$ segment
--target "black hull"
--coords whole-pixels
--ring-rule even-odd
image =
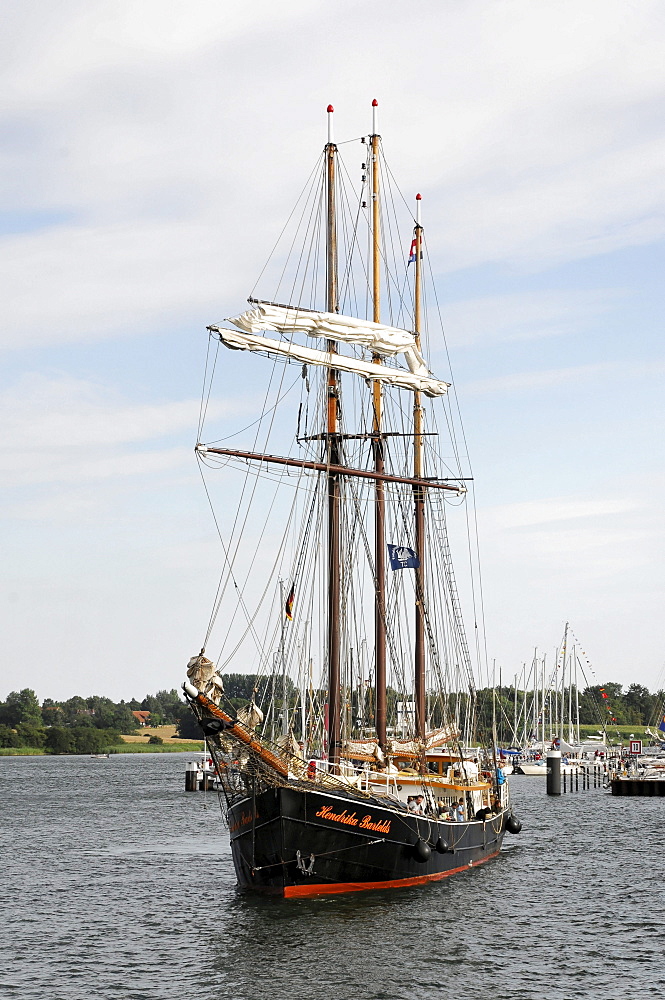
[[[351,795],[292,787],[276,787],[233,804],[228,812],[233,861],[240,887],[290,897],[297,897],[414,885],[439,880],[483,863],[500,853],[507,813],[484,822],[455,823],[443,822],[384,807],[379,799],[360,799]]]

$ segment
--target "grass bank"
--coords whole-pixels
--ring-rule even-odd
[[[634,724],[632,725],[612,725],[607,727],[607,735],[610,742],[615,743],[621,740],[625,745],[629,741],[631,737],[635,739],[641,739],[646,745],[653,739],[645,732],[646,726]],[[582,739],[592,736],[600,736],[599,726],[589,726],[580,725],[580,734]]]
[[[203,751],[203,741],[171,742],[165,742],[162,744],[152,744],[135,742],[114,746],[110,752],[114,753],[152,753],[189,752],[195,753]]]
[[[98,752],[108,753],[112,755],[127,753],[167,753],[180,752],[201,753],[203,749],[203,741],[190,741],[181,742],[171,741],[161,744],[149,744],[145,742],[135,742],[118,744],[104,749]],[[52,754],[42,748],[28,747],[13,747],[11,748],[0,748],[0,756],[51,756]],[[80,753],[56,754],[60,756],[91,756],[86,752]]]

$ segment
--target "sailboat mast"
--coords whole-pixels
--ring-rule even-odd
[[[383,480],[375,479],[375,486],[375,675],[376,699],[376,729],[379,746],[385,751],[387,745],[386,664],[385,566],[385,486]],[[380,139],[377,118],[378,101],[373,100],[372,133],[370,139],[371,159],[372,208],[373,321],[379,323],[381,318],[380,287],[380,264],[381,228],[380,205],[379,154]],[[373,404],[373,446],[375,471],[382,475],[385,470],[383,439],[381,435],[382,421],[382,384],[378,379],[372,382]],[[381,363],[381,356],[373,353],[373,361]]]
[[[424,597],[425,527],[425,495],[422,486],[415,486],[414,491],[415,547],[420,566],[415,571],[416,597],[415,620],[415,725],[416,737],[424,742],[426,729],[425,640]],[[421,338],[422,260],[421,194],[416,194],[415,256],[414,307],[414,330],[417,349],[421,350]],[[423,416],[421,392],[417,390],[414,394],[414,478],[421,479],[423,474]]]
[[[560,725],[558,733],[559,738],[564,740],[565,712],[565,694],[566,672],[567,650],[568,622],[566,622],[563,641],[562,662],[561,688],[560,703]]]
[[[337,769],[341,744],[340,707],[340,671],[341,649],[340,614],[341,581],[340,558],[340,473],[329,471],[327,476],[328,498],[328,758],[333,771]],[[336,207],[336,160],[337,148],[333,140],[332,116],[334,108],[328,105],[328,140],[325,149],[326,191],[326,252],[327,312],[338,312],[338,285]],[[327,463],[332,467],[340,464],[338,428],[338,372],[331,367],[329,371],[327,390]],[[327,349],[332,356],[336,351],[335,342],[328,340]]]

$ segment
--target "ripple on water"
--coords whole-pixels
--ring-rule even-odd
[[[296,997],[306,1000],[441,1000],[496,993],[506,1000],[642,1000],[665,985],[660,969],[665,942],[660,922],[664,901],[665,802],[654,799],[615,799],[597,789],[548,800],[538,778],[513,778],[512,791],[524,833],[509,840],[498,860],[435,885],[398,891],[294,901],[256,898],[236,891],[228,843],[214,798],[183,793],[185,755],[120,755],[103,762],[82,758],[0,758],[3,809],[0,824],[0,843],[5,871],[0,940],[5,958],[0,969],[0,996],[9,1000],[184,1000],[190,996],[202,1000],[274,1000]]]

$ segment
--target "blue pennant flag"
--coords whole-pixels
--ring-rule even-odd
[[[388,550],[391,567],[392,570],[396,570],[410,568],[420,568],[420,561],[416,553],[413,549],[403,546],[388,544]]]
[[[665,714],[661,719],[658,728],[660,731],[665,732]]]

